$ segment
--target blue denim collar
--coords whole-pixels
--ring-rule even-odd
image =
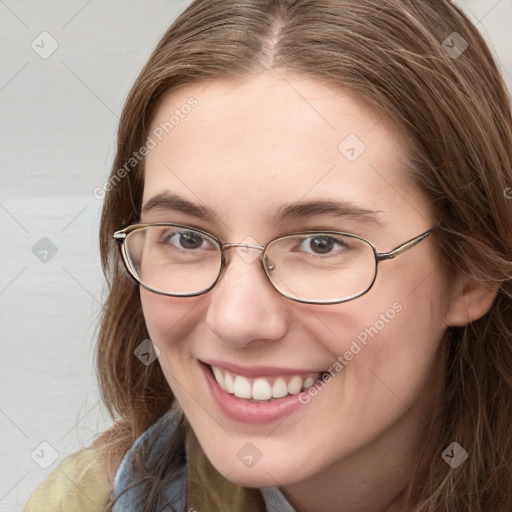
[[[176,409],[172,409],[166,413],[134,442],[132,447],[125,455],[117,472],[114,482],[114,487],[111,498],[137,480],[139,476],[134,467],[134,460],[135,454],[151,435],[156,440],[151,447],[148,455],[148,459],[158,455],[174,430],[178,417]],[[179,477],[166,487],[162,502],[170,501],[177,512],[187,511],[186,495],[187,485],[187,462],[180,468]],[[265,512],[296,512],[286,499],[278,487],[268,487],[260,490],[265,504]],[[120,497],[112,508],[112,512],[144,512],[142,507],[134,505],[136,496],[140,490],[140,486],[135,486]]]

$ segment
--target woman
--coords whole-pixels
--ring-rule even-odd
[[[132,88],[121,117],[116,158],[106,190],[100,235],[103,265],[111,287],[102,318],[97,361],[102,393],[116,424],[89,448],[66,459],[35,493],[26,509],[137,511],[143,510],[361,512],[511,511],[512,295],[512,130],[509,95],[490,53],[474,25],[450,2],[343,0],[195,0],[165,34]]]

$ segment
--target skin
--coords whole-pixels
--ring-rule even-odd
[[[234,483],[251,487],[279,486],[298,512],[335,511],[354,512],[383,511],[402,493],[424,446],[425,431],[444,354],[442,336],[448,325],[461,325],[485,313],[494,298],[471,283],[460,281],[447,290],[447,279],[431,236],[397,258],[380,264],[375,284],[367,294],[347,303],[332,305],[301,304],[282,297],[269,283],[258,259],[249,264],[232,252],[228,271],[211,291],[201,296],[182,298],[160,296],[141,288],[141,301],[150,336],[161,352],[158,360],[203,449],[216,469]],[[437,224],[431,204],[407,175],[402,135],[395,125],[346,91],[313,79],[268,71],[244,81],[218,80],[188,85],[167,95],[156,113],[151,129],[164,122],[193,95],[199,102],[147,155],[143,204],[160,192],[172,192],[218,213],[212,220],[198,219],[183,212],[160,209],[141,215],[141,222],[174,222],[188,224],[209,231],[226,242],[241,242],[250,236],[262,244],[274,237],[291,231],[325,229],[351,232],[368,238],[384,253]],[[363,330],[371,326],[397,302],[403,308],[312,400],[284,420],[267,425],[245,425],[225,417],[211,397],[197,360],[213,358],[245,366],[268,365],[299,369],[329,369]],[[376,212],[382,225],[324,214],[276,225],[270,218],[283,204],[314,199],[347,201]],[[350,134],[356,134],[367,148],[353,163],[338,150],[338,145]],[[260,460],[250,468],[241,464],[236,453],[249,441],[263,454]]]

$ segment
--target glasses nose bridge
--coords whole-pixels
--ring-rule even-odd
[[[220,247],[223,257],[227,249],[243,247],[256,249],[262,251],[258,257],[258,258],[262,258],[265,252],[266,248],[267,247],[256,244],[242,243],[223,243]],[[268,270],[273,270],[274,265],[268,264]],[[228,259],[223,259],[227,264]],[[265,265],[263,258],[262,260],[263,264]]]
[[[223,258],[226,262],[230,260],[229,256],[226,255],[226,250],[233,248],[251,248],[256,249],[261,251],[257,258],[261,258],[266,248],[258,244],[242,243],[223,243],[220,247]]]
[[[256,249],[261,250],[263,253],[265,249],[266,248],[260,245],[243,243],[225,243],[221,245],[221,249],[223,250],[235,247],[247,247]]]

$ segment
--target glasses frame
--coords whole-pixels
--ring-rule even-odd
[[[416,245],[426,238],[438,228],[439,224],[419,235],[397,246],[389,252],[378,252],[374,244],[366,238],[350,233],[326,230],[314,230],[293,232],[278,236],[261,245],[238,243],[224,243],[218,237],[204,230],[188,225],[176,223],[153,223],[149,224],[139,223],[134,223],[116,231],[112,236],[118,245],[124,265],[130,276],[140,285],[149,291],[160,295],[178,297],[192,297],[202,295],[210,291],[217,283],[229,263],[229,259],[225,255],[226,249],[237,247],[246,247],[261,250],[260,260],[265,273],[273,288],[284,297],[299,303],[326,305],[344,303],[355,299],[367,293],[374,285],[378,271],[378,264],[382,261],[391,260],[402,254]],[[368,244],[373,251],[375,262],[375,269],[373,279],[367,288],[363,291],[347,298],[322,301],[315,301],[302,299],[288,295],[277,288],[269,273],[272,269],[267,267],[265,260],[265,253],[268,246],[278,240],[299,235],[312,235],[312,234],[339,235],[360,240]],[[133,269],[126,251],[125,241],[129,234],[153,226],[182,228],[195,231],[207,236],[217,242],[221,255],[221,265],[217,276],[212,285],[202,291],[186,294],[174,294],[157,290],[143,283]]]

